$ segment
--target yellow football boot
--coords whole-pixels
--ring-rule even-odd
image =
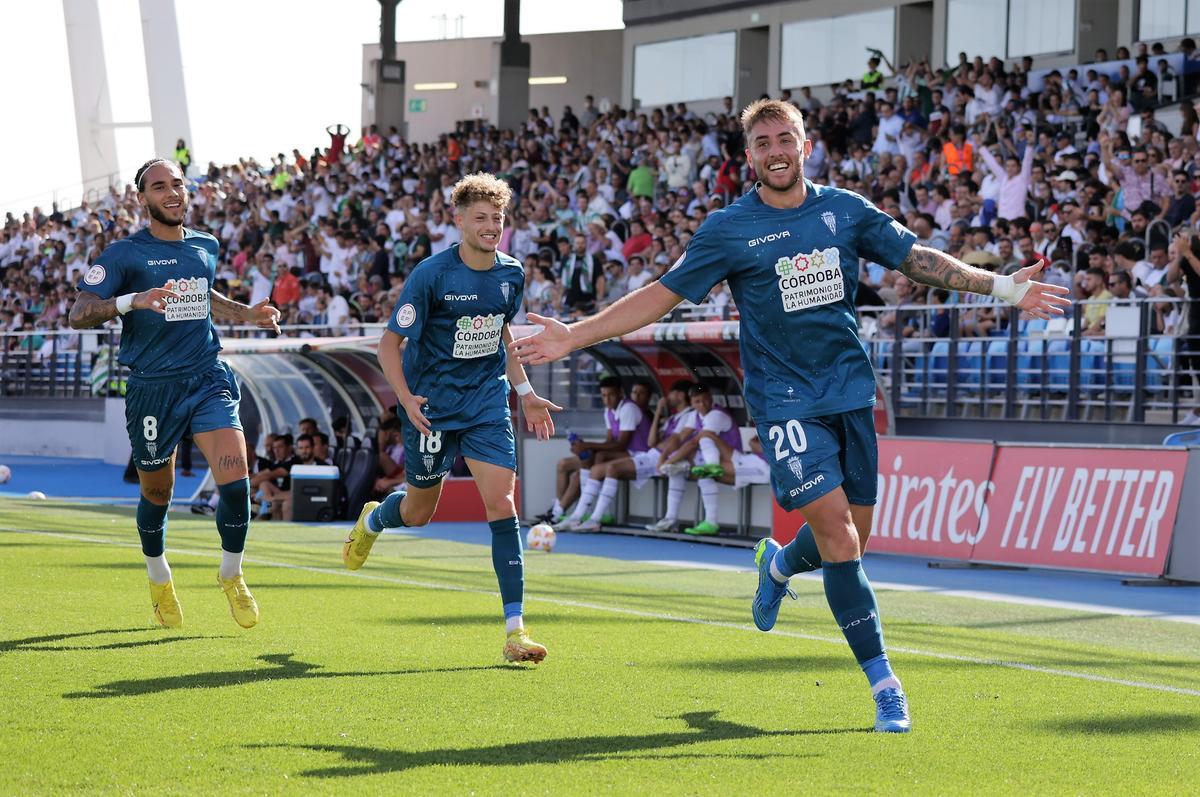
[[[149,583],[153,609],[154,620],[161,626],[171,628],[182,627],[182,611],[174,589],[173,582],[169,580],[164,584]]]
[[[343,560],[347,568],[351,570],[358,570],[365,562],[373,545],[380,533],[371,531],[368,525],[367,518],[374,509],[381,503],[373,501],[365,504],[355,524],[343,546]]]
[[[243,576],[239,573],[230,579],[222,579],[218,574],[218,582],[229,602],[231,614],[240,627],[247,628],[255,627],[259,618],[259,611],[255,600],[245,583]]]
[[[546,647],[531,640],[523,627],[508,633],[503,653],[505,659],[510,662],[525,662],[540,663],[547,655]]]

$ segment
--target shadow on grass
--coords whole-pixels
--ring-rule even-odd
[[[843,655],[799,655],[727,658],[714,660],[708,659],[698,659],[665,663],[657,665],[666,669],[702,672],[715,672],[727,674],[761,674],[765,673],[790,674],[812,672],[843,672],[855,662],[848,649]]]
[[[528,616],[530,624],[540,626],[553,623],[561,623],[570,625],[583,624],[591,624],[668,623],[673,621],[649,617],[617,615],[608,613],[576,614],[548,611],[538,611]],[[384,619],[380,622],[390,625],[418,626],[493,626],[501,621],[501,614],[493,613],[444,615],[402,616]]]
[[[1043,727],[1058,733],[1093,735],[1144,735],[1186,733],[1200,731],[1200,715],[1177,712],[1178,713],[1152,713],[1127,716],[1091,717],[1081,717],[1043,722]]]
[[[688,727],[682,730],[643,734],[600,735],[544,739],[485,746],[472,746],[465,740],[465,747],[410,751],[347,745],[250,745],[251,748],[269,747],[331,753],[341,756],[344,765],[307,770],[299,774],[308,777],[321,778],[344,777],[399,772],[427,766],[513,766],[644,757],[621,755],[625,753],[644,753],[706,742],[748,740],[766,737],[795,737],[818,734],[871,733],[870,728],[793,730],[765,730],[751,726],[717,719],[715,711],[687,712],[679,717]],[[650,758],[694,758],[715,757],[741,759],[763,759],[761,754],[695,754],[646,755]]]
[[[414,675],[496,670],[517,670],[521,668],[501,665],[453,667],[386,671],[323,671],[321,665],[311,664],[295,660],[292,654],[267,654],[256,657],[268,665],[240,670],[205,672],[153,678],[115,681],[93,687],[91,691],[65,693],[63,697],[68,699],[125,697],[145,695],[185,689],[210,689],[259,683],[269,681],[399,675]]]
[[[209,636],[199,635],[181,636],[177,635],[163,636],[167,631],[160,628],[143,626],[131,628],[109,629],[38,636],[9,640],[0,640],[0,654],[15,652],[49,652],[114,650],[162,645],[185,641],[232,638],[227,636]],[[160,635],[155,638],[123,641],[94,645],[51,645],[51,643],[93,636],[137,633],[150,633]]]

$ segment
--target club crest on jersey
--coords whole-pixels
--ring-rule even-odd
[[[803,481],[803,465],[798,456],[792,456],[787,461],[787,467],[797,481]]]
[[[779,278],[777,282],[785,312],[791,312],[809,307],[828,304],[845,299],[844,277],[840,264],[840,252],[835,246],[824,249],[780,258],[776,261],[774,269]]]
[[[428,471],[432,471],[434,467],[435,461],[435,456],[427,454],[422,457],[422,460],[426,470]]]
[[[831,212],[827,211],[822,213],[820,217],[832,234],[836,234],[836,216]]]
[[[506,282],[502,282],[500,285],[500,289],[504,299],[506,303],[509,299],[511,288],[510,283]]]
[[[148,442],[145,444],[149,454],[151,458],[157,457],[157,444],[153,442]]]

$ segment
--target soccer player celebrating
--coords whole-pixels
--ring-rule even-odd
[[[118,361],[131,369],[126,398],[126,422],[142,492],[135,517],[147,568],[155,620],[165,627],[180,627],[183,616],[165,555],[166,514],[173,494],[175,447],[189,431],[208,462],[219,492],[215,518],[223,552],[217,579],[237,623],[247,629],[258,622],[258,607],[243,578],[241,566],[250,517],[250,500],[245,443],[238,413],[240,392],[231,369],[216,357],[221,348],[213,318],[278,331],[279,312],[265,301],[251,307],[232,300],[213,290],[219,243],[212,236],[183,227],[190,199],[178,164],[155,158],[138,169],[135,179],[139,202],[151,218],[149,227],[108,246],[80,280],[79,294],[69,314],[72,329],[92,328],[120,315],[123,323]]]
[[[408,489],[365,505],[343,549],[344,563],[354,571],[362,566],[382,529],[426,525],[434,515],[444,478],[460,451],[465,458],[485,505],[492,542],[492,557],[502,599],[507,638],[503,653],[507,661],[542,661],[547,649],[529,638],[523,624],[523,559],[514,499],[516,456],[508,403],[509,384],[519,394],[527,426],[540,439],[548,439],[555,430],[549,411],[562,409],[535,394],[519,362],[507,357],[506,345],[512,340],[508,325],[523,303],[524,271],[518,260],[496,251],[512,192],[506,183],[490,174],[478,173],[466,176],[455,185],[451,198],[462,242],[422,261],[407,280],[378,347],[378,358],[407,420],[403,430]]]
[[[568,326],[530,313],[530,322],[545,325],[540,333],[517,341],[510,347],[524,364],[538,364],[561,358],[573,350],[626,333],[659,319],[684,298],[699,303],[714,285],[726,279],[741,313],[740,345],[747,405],[765,444],[777,500],[786,509],[801,509],[808,521],[785,549],[766,539],[755,549],[760,578],[752,609],[757,627],[772,629],[791,574],[821,566],[827,601],[870,685],[876,704],[876,731],[905,732],[912,728],[906,698],[886,656],[878,606],[860,560],[871,530],[877,483],[877,447],[872,420],[875,386],[870,360],[858,336],[854,302],[861,256],[930,286],[999,297],[1039,319],[1062,314],[1067,290],[1032,280],[1040,266],[1027,267],[1010,276],[995,275],[969,266],[937,250],[915,244],[915,234],[853,192],[815,185],[803,178],[803,162],[811,150],[800,112],[787,102],[763,100],[746,107],[741,116],[747,156],[761,182],[728,208],[711,213],[678,261],[660,280],[631,293],[599,314]]]

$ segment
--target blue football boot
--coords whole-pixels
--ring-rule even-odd
[[[794,601],[797,595],[788,587],[787,583],[780,584],[771,577],[770,566],[776,553],[781,550],[781,546],[771,538],[764,538],[755,546],[755,561],[759,571],[759,581],[752,604],[752,611],[755,624],[758,629],[765,632],[771,630],[775,624],[783,596],[788,594]]]

